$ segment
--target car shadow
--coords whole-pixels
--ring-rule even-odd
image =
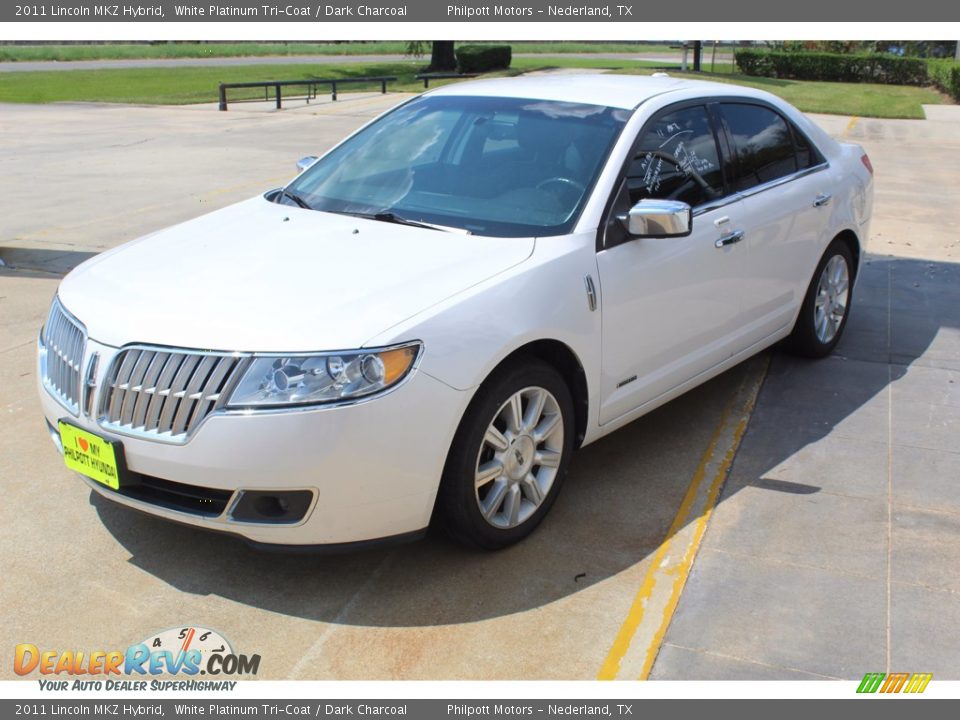
[[[412,627],[472,622],[543,607],[617,576],[649,558],[664,539],[722,409],[754,364],[744,363],[577,453],[559,499],[541,527],[523,543],[495,554],[466,550],[432,534],[419,543],[336,556],[267,553],[250,548],[237,539],[169,523],[129,510],[91,493],[91,501],[105,527],[130,554],[129,562],[185,593],[218,596],[275,613],[351,626]],[[873,420],[872,401],[913,364],[937,357],[959,358],[957,335],[939,330],[960,327],[960,265],[875,256],[864,263],[845,337],[832,357],[817,362],[795,358],[776,348],[770,350],[770,366],[743,444],[720,502],[746,486],[788,493],[815,494],[821,489],[813,482],[779,480],[764,476],[806,447],[840,431],[856,432]],[[753,435],[749,456],[742,453]]]
[[[83,262],[99,253],[45,248],[25,248],[0,246],[0,274],[11,275],[20,278],[31,278],[48,279],[62,276]]]

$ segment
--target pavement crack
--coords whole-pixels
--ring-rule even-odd
[[[144,139],[128,143],[124,143],[108,145],[104,146],[106,148],[122,148],[131,147],[139,145],[144,144],[152,140],[152,138],[144,138]]]
[[[300,659],[291,670],[289,677],[294,678],[299,678],[303,672],[315,667],[315,660],[319,658],[327,641],[336,629],[342,625],[367,591],[379,580],[385,570],[392,562],[397,554],[395,550],[386,554],[370,575],[343,606],[334,618],[326,623],[320,635],[304,653]]]
[[[663,643],[678,649],[715,657],[749,664],[772,669],[804,674],[809,676],[826,680],[843,680],[844,678],[817,673],[810,671],[783,665],[771,664],[747,658],[712,651],[700,648],[687,647],[673,643]]]
[[[729,556],[735,558],[739,558],[758,561],[766,564],[835,573],[841,575],[860,579],[877,580],[878,577],[860,573],[851,572],[847,570],[813,564],[778,559],[765,556],[727,550],[715,547],[705,547],[704,550]]]
[[[893,483],[893,368],[892,364],[888,363],[887,384],[887,482],[887,543],[886,576],[886,667],[887,673],[891,672],[891,663],[892,649],[891,645],[892,587]],[[887,271],[887,354],[892,354],[892,285],[893,265],[889,264]]]

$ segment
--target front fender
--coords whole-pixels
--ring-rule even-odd
[[[530,342],[548,339],[563,343],[578,357],[586,376],[590,407],[589,418],[593,419],[597,405],[596,390],[600,374],[601,301],[592,311],[586,293],[585,276],[590,274],[599,292],[594,232],[538,239],[534,251],[526,261],[497,276],[464,291],[371,339],[369,345],[391,343],[400,338],[417,338],[424,342],[424,351],[419,370],[459,390],[475,390],[506,357]]]

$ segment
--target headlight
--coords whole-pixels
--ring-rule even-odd
[[[407,376],[418,356],[422,345],[415,343],[384,349],[301,355],[255,357],[231,395],[227,407],[276,407],[321,404],[356,399],[376,393],[393,386]]]

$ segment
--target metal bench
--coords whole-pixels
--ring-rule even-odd
[[[423,80],[424,86],[425,89],[429,87],[429,80],[450,79],[466,79],[478,77],[479,73],[467,73],[445,72],[441,72],[439,73],[422,73],[415,76],[418,79]]]

